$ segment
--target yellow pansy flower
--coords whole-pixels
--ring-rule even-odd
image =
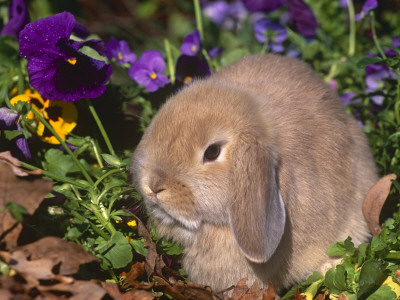
[[[399,283],[395,282],[391,276],[388,276],[384,282],[383,281],[382,285],[386,285],[390,287],[392,291],[396,294],[397,299],[399,299],[400,297],[400,287]]]
[[[128,222],[127,225],[132,228],[135,229],[137,226],[136,220],[132,220]]]
[[[15,105],[17,102],[22,101],[30,103],[33,108],[43,116],[62,139],[65,140],[67,135],[75,128],[77,119],[77,110],[74,104],[70,102],[58,101],[51,101],[42,97],[38,92],[27,89],[24,94],[17,95],[10,100],[11,104]],[[43,123],[37,120],[37,124],[36,131],[39,137],[44,141],[53,144],[60,144],[57,138],[47,131]],[[32,111],[27,114],[27,119],[36,120]]]

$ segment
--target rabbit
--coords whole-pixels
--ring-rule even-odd
[[[191,281],[210,286],[214,291],[223,290],[246,277],[248,284],[257,281],[266,288],[271,281],[277,293],[306,278],[316,270],[323,273],[339,261],[326,255],[326,249],[333,243],[351,236],[356,245],[368,240],[370,236],[361,208],[366,193],[377,180],[376,167],[365,136],[354,118],[346,113],[337,94],[306,64],[297,59],[270,54],[248,56],[223,68],[206,79],[195,80],[167,100],[154,117],[133,154],[131,168],[134,185],[143,196],[146,209],[160,236],[181,245],[184,250],[182,264]]]

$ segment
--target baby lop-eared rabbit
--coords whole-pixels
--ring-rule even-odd
[[[326,255],[327,247],[335,241],[346,239],[350,235],[356,244],[364,242],[369,234],[361,209],[362,202],[368,190],[377,179],[373,160],[366,139],[355,120],[345,112],[337,95],[305,64],[295,59],[271,55],[249,56],[223,69],[207,79],[193,82],[167,101],[159,111],[146,131],[133,157],[132,164],[133,175],[136,186],[143,195],[145,204],[161,236],[174,241],[184,247],[183,266],[192,281],[209,285],[216,291],[226,288],[246,277],[250,285],[256,279],[266,284],[271,280],[278,292],[294,283],[304,279],[315,270],[325,271],[335,261]]]

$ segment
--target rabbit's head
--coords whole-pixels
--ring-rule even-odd
[[[148,212],[162,225],[184,227],[188,240],[205,223],[221,226],[229,226],[240,249],[251,262],[265,262],[271,257],[279,243],[284,231],[286,215],[277,180],[276,171],[279,159],[274,143],[274,133],[264,115],[261,115],[256,95],[244,91],[238,87],[227,86],[223,82],[209,81],[195,82],[172,98],[161,108],[146,131],[133,157],[132,168],[136,186],[143,195]]]

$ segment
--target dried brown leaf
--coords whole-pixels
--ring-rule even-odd
[[[250,289],[241,297],[239,298],[242,300],[257,300],[262,299],[263,293],[263,289],[258,286],[258,281],[255,281]]]
[[[151,276],[155,270],[157,274],[162,275],[161,269],[162,271],[162,269],[165,265],[162,259],[158,253],[157,254],[156,248],[146,227],[143,223],[138,217],[131,213],[133,217],[137,220],[138,227],[138,231],[139,235],[145,238],[144,246],[147,247],[148,251],[145,259],[146,259],[145,269],[148,276]]]
[[[153,276],[153,281],[154,279],[156,283],[155,287],[157,287],[157,290],[161,291],[168,294],[174,298],[174,299],[181,300],[187,300],[187,298],[174,287],[164,279],[162,277],[158,276]]]
[[[301,296],[300,290],[301,289],[297,288],[294,299],[292,300],[306,300],[306,296],[302,295]]]
[[[315,300],[325,300],[327,295],[329,295],[329,292],[328,291],[324,291],[326,292],[322,294],[323,293],[318,294],[314,299]]]
[[[393,179],[394,180],[397,178],[395,174],[389,174],[380,179],[375,185],[371,187],[366,196],[362,208],[363,214],[369,228],[371,232],[374,236],[378,235],[381,231],[381,227],[379,221],[379,217],[383,206],[389,194]]]
[[[174,282],[173,287],[187,298],[190,299],[204,300],[213,299],[213,294],[211,288],[208,286],[203,285],[194,283],[192,282],[185,282],[179,281],[175,283]]]
[[[131,290],[125,293],[120,293],[122,292],[118,289],[118,285],[114,283],[108,283],[102,282],[102,287],[107,291],[109,295],[116,299],[125,300],[133,300],[131,299],[140,300],[152,300],[154,299],[154,295],[150,292],[143,290]]]
[[[65,241],[57,237],[53,237],[49,236],[32,243],[19,248],[21,250],[32,260],[39,260],[44,258],[51,261],[54,266],[60,263],[58,274],[65,275],[71,275],[78,272],[80,265],[94,261],[99,261],[99,259],[85,251],[83,247],[75,243]]]
[[[96,283],[92,281],[74,281],[70,283],[62,283],[46,286],[41,285],[37,287],[39,291],[46,294],[46,299],[50,299],[52,294],[59,297],[56,299],[61,299],[60,295],[66,295],[66,296],[73,295],[67,298],[73,300],[100,300],[106,295],[107,291],[103,287]],[[65,296],[61,298],[65,300]]]
[[[27,282],[30,287],[36,286],[39,284],[39,280],[50,280],[55,278],[56,276],[52,271],[54,264],[51,260],[45,258],[31,261],[28,260],[26,254],[22,251],[17,250],[11,254],[9,266],[20,274]]]
[[[129,287],[137,285],[136,284],[136,279],[145,273],[145,268],[144,270],[145,264],[145,262],[136,262],[131,268],[129,272],[125,275],[126,277],[122,284],[122,288],[125,289]]]
[[[344,293],[340,293],[342,294],[339,294],[337,299],[340,300],[349,300],[349,299]]]
[[[30,175],[41,175],[42,171],[39,169],[33,171],[29,170],[22,169],[20,161],[16,158],[12,156],[10,151],[6,151],[4,152],[0,152],[0,162],[4,162],[10,166],[14,175],[22,177]]]
[[[249,290],[249,288],[246,283],[247,279],[248,278],[243,278],[238,282],[234,288],[233,293],[232,291],[231,299],[233,300],[237,300]]]
[[[15,249],[17,245],[17,240],[23,226],[13,218],[9,211],[4,208],[8,202],[12,201],[24,207],[30,215],[32,215],[48,193],[52,191],[52,182],[42,179],[28,180],[20,179],[14,175],[11,166],[0,160],[0,206],[3,210],[0,214],[0,239],[5,241],[9,249]]]
[[[395,273],[397,282],[400,284],[400,270],[396,270]]]
[[[269,281],[268,287],[266,291],[264,291],[262,300],[274,300],[276,296],[275,290],[273,285],[271,281]]]

